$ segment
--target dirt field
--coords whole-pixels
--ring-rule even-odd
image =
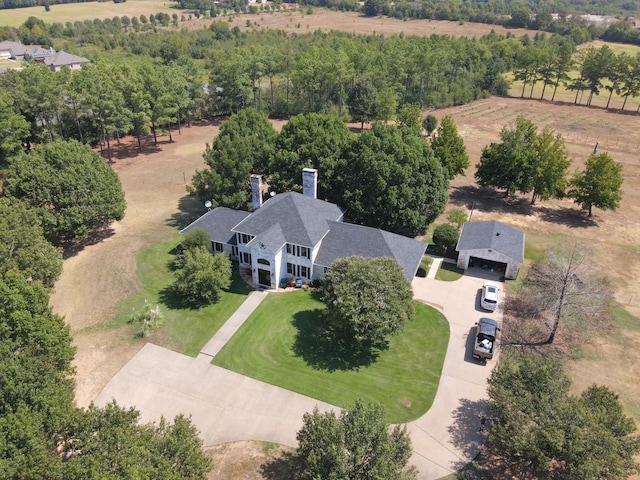
[[[234,17],[229,26],[237,26],[243,30],[269,28],[301,33],[311,32],[320,29],[324,31],[334,30],[360,34],[375,34],[392,35],[403,33],[407,35],[428,35],[435,34],[456,36],[479,37],[492,31],[505,35],[509,31],[518,37],[526,33],[531,36],[535,35],[535,31],[520,29],[509,29],[496,25],[481,24],[468,22],[464,23],[445,21],[419,20],[402,20],[384,17],[367,17],[355,12],[340,12],[322,9],[314,9],[314,13],[310,15],[298,11],[272,12],[253,15],[247,14]],[[247,19],[252,23],[251,27],[246,27]],[[210,23],[210,19],[200,21]]]

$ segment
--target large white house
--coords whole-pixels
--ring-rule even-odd
[[[252,178],[254,211],[248,212],[222,207],[214,208],[181,231],[185,233],[193,229],[203,229],[210,235],[212,252],[226,252],[244,268],[251,269],[253,282],[265,288],[275,288],[290,278],[312,281],[322,277],[335,259],[351,256],[374,258],[390,257],[397,261],[402,268],[406,278],[411,281],[419,266],[427,245],[413,239],[378,229],[342,222],[344,212],[337,205],[315,198],[317,171],[306,168],[303,175],[303,194],[292,192],[278,194],[261,203],[260,183],[256,177]]]

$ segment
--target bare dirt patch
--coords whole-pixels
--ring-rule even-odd
[[[205,455],[213,461],[214,467],[208,476],[209,480],[221,479],[236,480],[257,480],[281,478],[282,479],[293,478],[293,472],[289,471],[287,462],[277,462],[278,459],[282,459],[285,454],[290,453],[292,449],[265,442],[234,442],[205,448]]]

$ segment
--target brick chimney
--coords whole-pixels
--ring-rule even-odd
[[[254,211],[258,210],[262,205],[262,176],[257,174],[252,174],[250,178],[251,188],[251,192],[253,208]]]
[[[303,195],[313,198],[317,198],[317,181],[318,173],[317,169],[308,168],[304,168],[302,172]]]

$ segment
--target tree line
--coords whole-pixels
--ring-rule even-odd
[[[558,86],[562,85],[568,89],[575,91],[574,104],[580,104],[591,105],[594,97],[599,95],[604,89],[609,93],[605,109],[609,108],[613,92],[625,99],[619,109],[624,110],[629,97],[636,98],[640,95],[640,53],[632,56],[625,52],[616,55],[608,45],[604,45],[599,48],[593,47],[578,50],[576,54],[572,54],[572,45],[560,39],[552,40],[535,42],[523,47],[515,56],[513,75],[516,80],[522,81],[523,85],[520,97],[525,97],[527,87],[529,87],[529,98],[532,98],[535,85],[542,83],[543,88],[539,99],[544,99],[546,91],[551,92],[551,101],[554,100]],[[568,74],[576,69],[579,75],[572,79]]]
[[[211,145],[207,145],[203,156],[209,168],[195,173],[190,191],[204,200],[211,200],[213,205],[248,210],[252,204],[248,180],[252,172],[266,176],[272,192],[301,191],[301,170],[306,167],[318,168],[318,197],[345,207],[349,221],[413,237],[424,232],[429,224],[445,209],[449,180],[461,173],[468,164],[468,156],[452,120],[445,120],[439,136],[450,140],[432,144],[423,136],[420,109],[409,104],[401,111],[398,126],[375,122],[371,129],[357,135],[352,133],[337,115],[311,113],[295,116],[277,133],[265,114],[250,107],[232,116],[221,127],[220,132]]]
[[[167,66],[142,59],[134,68],[124,65],[109,65],[104,62],[85,65],[81,70],[53,72],[41,64],[31,64],[21,71],[11,70],[0,76],[0,83],[5,91],[0,96],[0,103],[10,108],[0,112],[0,123],[4,121],[15,126],[8,135],[0,140],[0,163],[8,153],[21,149],[29,149],[30,143],[51,142],[57,139],[74,139],[84,143],[99,144],[104,147],[107,157],[111,159],[111,144],[125,134],[131,134],[137,136],[140,147],[142,134],[153,133],[154,143],[160,133],[166,133],[172,139],[172,128],[180,129],[183,122],[190,122],[191,114],[202,95],[202,84],[196,81],[198,72],[187,58]]]

